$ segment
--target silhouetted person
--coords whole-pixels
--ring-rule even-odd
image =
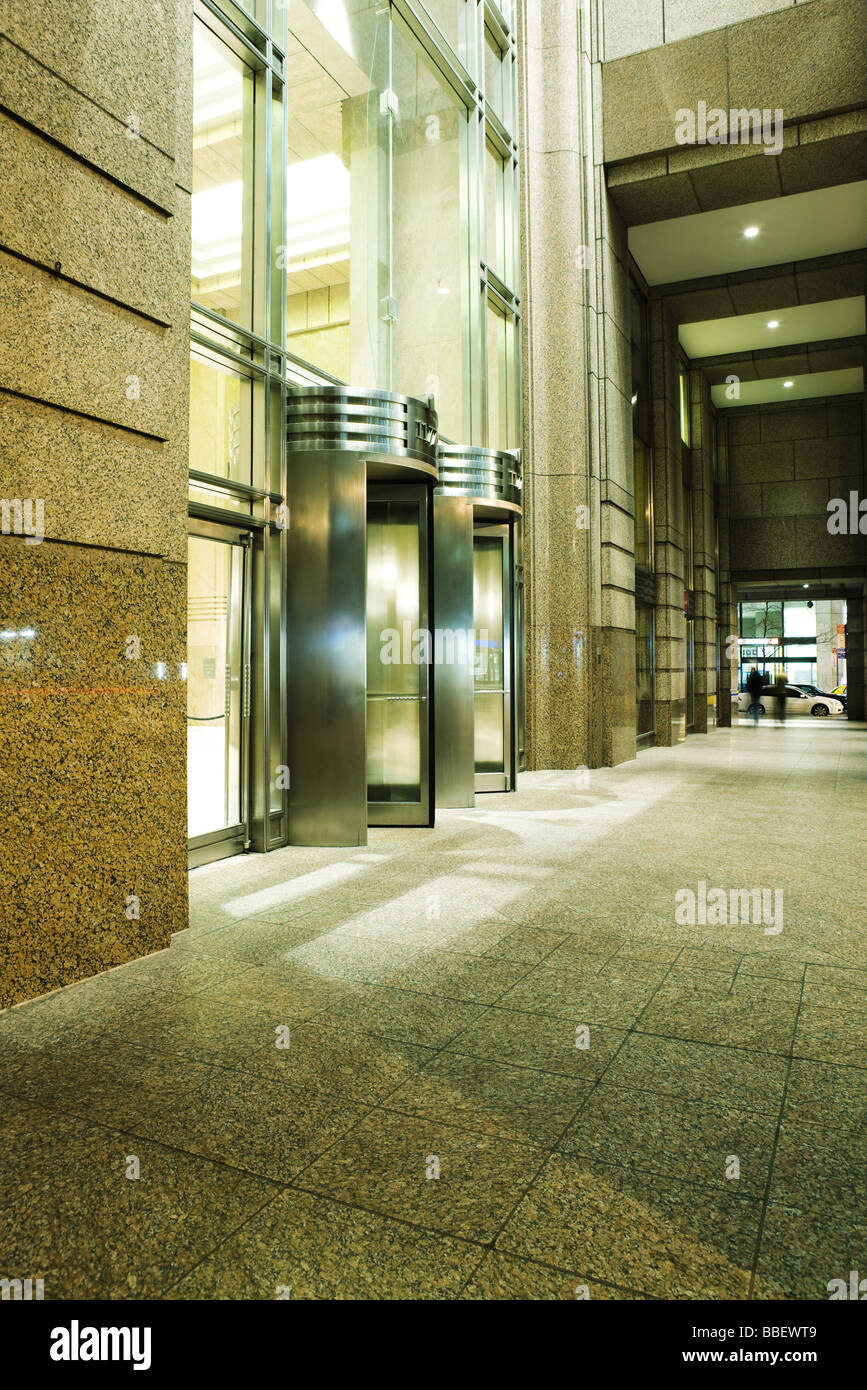
[[[786,693],[787,681],[785,673],[781,672],[776,677],[774,689],[775,693],[777,712],[779,718],[781,722],[785,722],[786,712]]]
[[[746,682],[746,689],[750,699],[748,712],[752,716],[754,724],[758,725],[761,710],[760,701],[763,685],[762,677],[755,666],[751,670]]]

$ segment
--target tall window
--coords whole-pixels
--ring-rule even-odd
[[[213,31],[196,19],[194,31],[194,74],[191,297],[193,301],[244,327],[253,327],[253,134],[255,90],[253,69],[236,55]]]

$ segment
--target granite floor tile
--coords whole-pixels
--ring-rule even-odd
[[[727,1108],[723,1096],[713,1108],[703,1102],[613,1087],[604,1083],[598,1086],[558,1142],[558,1149],[606,1163],[727,1189],[742,1195],[762,1196],[766,1188],[777,1125],[776,1116]]]
[[[472,1027],[465,1030],[448,1045],[447,1051],[516,1065],[586,1081],[596,1080],[605,1070],[628,1036],[624,1030],[604,1025],[577,1025],[571,1020],[496,1007],[491,1009]]]
[[[796,1057],[863,1068],[867,1067],[867,1052],[864,1047],[863,1024],[864,1013],[860,1011],[853,1012],[848,1009],[804,1000],[801,1006],[792,1051]]]
[[[436,954],[427,955],[405,967],[400,967],[389,975],[388,982],[391,987],[477,1004],[493,1004],[531,969],[530,965],[484,956],[463,955],[443,950]]]
[[[69,1042],[60,1044],[50,1051],[35,1055],[6,1073],[4,1082],[15,1095],[56,1110],[70,1111],[99,1122],[140,1131],[147,1117],[159,1111],[180,1092],[207,1072],[207,1064],[186,1060],[181,1067],[172,1054],[151,1053],[116,1037],[107,1037],[78,1047]]]
[[[486,1006],[423,994],[413,991],[367,985],[342,1001],[334,1012],[334,1016],[348,1019],[367,1032],[439,1050],[484,1015]]]
[[[605,1023],[628,1028],[636,1021],[659,986],[654,978],[637,978],[624,970],[610,975],[601,974],[589,980],[584,974],[561,969],[547,963],[538,967],[502,996],[499,1003],[505,1008],[542,1014],[548,1013],[580,1023]]]
[[[373,1111],[348,1135],[306,1171],[301,1182],[304,1189],[339,1198],[366,1209],[407,1220],[422,1227],[481,1242],[490,1242],[542,1165],[545,1151],[538,1147],[485,1136],[437,1121],[410,1118],[382,1111]]]
[[[16,1172],[4,1172],[0,1277],[43,1277],[46,1300],[153,1298],[268,1202],[278,1189],[266,1181],[137,1136],[45,1111],[30,1110],[17,1138]],[[136,1170],[131,1160],[138,1160],[138,1177],[126,1176]]]
[[[290,1019],[302,1019],[318,1013],[340,1000],[353,987],[345,981],[325,980],[291,960],[281,959],[264,965],[251,966],[238,976],[213,983],[200,992],[203,1001],[223,999],[237,1006],[267,1007],[274,1010],[278,1016]]]
[[[326,1101],[311,1092],[293,1087],[289,1080],[212,1067],[203,1078],[198,1077],[159,1112],[147,1119],[148,1137],[262,1177],[285,1183],[291,1180],[361,1119],[367,1107]]]
[[[770,1198],[778,1204],[807,1211],[824,1204],[834,1209],[842,1226],[867,1222],[867,1173],[864,1166],[864,1151],[862,1142],[852,1134],[842,1130],[828,1131],[815,1126],[792,1127],[784,1122],[781,1127],[774,1164]]]
[[[389,1110],[459,1125],[465,1128],[522,1142],[552,1145],[589,1093],[590,1083],[456,1053],[443,1052],[422,1071],[411,1078],[388,1098],[386,1105]]]
[[[422,956],[421,949],[387,941],[358,940],[345,937],[338,938],[329,934],[318,938],[292,950],[288,957],[299,967],[325,984],[346,981],[361,983],[372,983],[384,981]]]
[[[173,1287],[169,1296],[175,1299],[218,1300],[256,1299],[327,1300],[439,1300],[455,1298],[484,1253],[480,1247],[304,1192],[284,1191]]]
[[[327,1101],[359,1103],[372,1103],[389,1094],[412,1077],[436,1055],[434,1049],[371,1033],[344,1018],[336,1019],[326,1014],[318,1014],[313,1018],[293,1025],[280,1038],[244,1060],[243,1070],[272,1079],[285,1081],[294,1088]]]
[[[489,948],[487,954],[500,959],[522,963],[535,964],[551,954],[551,952],[566,939],[563,933],[535,928],[520,928],[510,931]]]
[[[280,1010],[267,1005],[231,1004],[221,997],[195,996],[132,1009],[124,1021],[114,1029],[117,1035],[153,1052],[173,1053],[180,1057],[226,1065],[235,1065],[274,1039],[278,1029],[286,1025],[287,1020]]]
[[[641,1016],[640,1027],[643,1032],[669,1037],[786,1055],[790,1054],[798,1008],[797,1003],[746,988],[720,994],[708,992],[692,981],[685,981],[681,978],[662,984]]]
[[[620,1289],[582,1276],[491,1251],[485,1257],[469,1280],[460,1296],[462,1300],[495,1301],[625,1300],[643,1299],[643,1295],[631,1290]]]
[[[833,1203],[822,1202],[807,1210],[789,1208],[771,1201],[766,1213],[756,1271],[754,1297],[759,1299],[820,1301],[850,1297],[853,1270],[858,1284],[865,1270],[864,1252],[867,1247],[867,1221],[855,1223],[843,1219]],[[861,1286],[858,1297],[863,1300],[867,1290],[867,1282]]]
[[[814,1125],[832,1131],[849,1131],[863,1136],[867,1130],[867,1073],[864,1069],[796,1058],[792,1062],[787,1086],[783,1118],[787,1126]]]
[[[715,1104],[721,1095],[729,1106],[779,1115],[785,1081],[787,1064],[783,1058],[756,1052],[635,1033],[627,1039],[604,1076],[608,1084]]]
[[[498,1250],[585,1273],[586,1277],[623,1287],[637,1287],[662,1298],[746,1298],[762,1208],[762,1202],[701,1186],[603,1165],[588,1159],[556,1153],[549,1160],[496,1241]]]

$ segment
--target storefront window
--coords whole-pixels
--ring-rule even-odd
[[[253,149],[254,73],[198,19],[194,31],[193,165],[191,212],[192,240],[191,297],[194,302],[244,327],[253,327]]]

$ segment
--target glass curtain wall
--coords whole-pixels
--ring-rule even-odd
[[[516,448],[520,442],[520,330],[514,9],[484,0],[338,0],[195,0],[190,393],[190,523],[216,527],[215,543],[243,541],[249,560],[249,641],[241,667],[240,726],[233,732],[249,768],[247,841],[264,850],[285,843],[284,709],[287,660],[284,620],[285,385],[335,382],[435,399],[443,438],[496,448]],[[216,593],[196,595],[196,605],[224,599]],[[208,804],[203,781],[198,777],[197,805]]]
[[[223,8],[198,3],[194,6],[189,505],[188,725],[188,792],[191,865],[245,848],[266,850],[285,842],[284,810],[282,589],[283,585],[283,396],[285,375],[282,249],[286,97],[285,10],[254,0],[240,8],[229,1]]]
[[[516,76],[515,39],[499,9],[481,0],[396,0],[388,7],[350,0],[338,6],[295,0],[289,12],[285,270],[287,374],[295,382],[310,377],[434,399],[443,438],[497,448],[516,448],[520,442],[520,300],[518,292],[517,145],[514,136]]]

